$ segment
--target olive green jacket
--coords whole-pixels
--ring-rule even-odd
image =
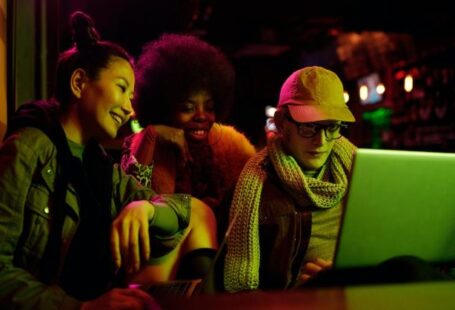
[[[52,208],[63,207],[54,204],[56,173],[58,168],[56,148],[47,135],[35,128],[28,127],[21,129],[10,136],[0,147],[0,309],[65,309],[80,308],[81,302],[68,295],[57,285],[46,285],[40,281],[40,269],[43,256],[49,236],[52,219]],[[170,249],[176,245],[188,224],[190,213],[190,197],[186,195],[162,195],[160,207],[155,210],[165,210],[165,213],[157,213],[150,224],[151,230],[163,221],[154,220],[163,214],[175,216],[179,229],[168,232],[162,227],[155,231],[166,232],[161,236],[155,236],[159,242]],[[113,190],[111,210],[113,218],[123,206],[134,200],[148,200],[157,195],[151,190],[140,186],[135,179],[126,174],[116,165],[113,170]],[[79,212],[78,196],[71,184],[67,186],[65,202],[71,211],[65,218],[62,231],[62,244],[59,261],[63,263],[78,226]]]

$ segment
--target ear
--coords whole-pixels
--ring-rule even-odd
[[[87,76],[86,71],[80,68],[76,68],[78,69],[74,70],[71,76],[70,81],[70,85],[71,91],[74,96],[79,99],[81,98],[83,88],[85,83],[87,79]]]
[[[284,116],[285,110],[283,109],[277,109],[274,115],[274,122],[276,127],[278,131],[278,132],[282,133],[283,129]]]

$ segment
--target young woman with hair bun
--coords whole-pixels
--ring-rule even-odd
[[[90,17],[80,11],[71,15],[74,46],[61,54],[58,63],[55,95],[51,99],[32,102],[22,105],[9,123],[7,135],[0,149],[0,309],[32,308],[36,309],[79,308],[87,309],[118,308],[138,309],[158,307],[153,299],[143,291],[127,288],[115,288],[117,271],[121,268],[128,272],[134,272],[151,256],[165,255],[178,244],[189,221],[191,207],[203,204],[186,194],[158,195],[152,190],[142,186],[132,177],[127,175],[117,166],[112,163],[98,142],[116,136],[118,130],[130,118],[133,111],[131,103],[135,85],[135,77],[131,58],[123,48],[113,43],[100,40]]]

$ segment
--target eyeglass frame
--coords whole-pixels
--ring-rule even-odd
[[[295,125],[296,125],[299,136],[303,137],[304,138],[311,138],[313,137],[322,130],[323,130],[327,141],[333,141],[338,139],[342,137],[340,130],[348,128],[348,125],[344,123],[325,125],[312,122],[304,123],[298,122],[293,119],[288,113],[284,113],[286,119]],[[337,127],[336,132],[341,135],[337,137],[333,138],[328,136],[328,131],[329,127],[334,125],[338,126]],[[302,132],[302,126],[309,126],[307,125],[313,126],[313,133],[310,135],[303,135]]]

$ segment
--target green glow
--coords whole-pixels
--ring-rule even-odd
[[[143,130],[143,127],[141,127],[138,120],[134,119],[132,119],[130,123],[131,129],[133,133],[137,133]]]
[[[387,108],[379,108],[374,110],[365,112],[362,115],[362,119],[372,124],[372,137],[371,148],[381,148],[382,143],[381,134],[382,130],[387,129],[390,124],[390,118],[392,113],[391,109]]]

